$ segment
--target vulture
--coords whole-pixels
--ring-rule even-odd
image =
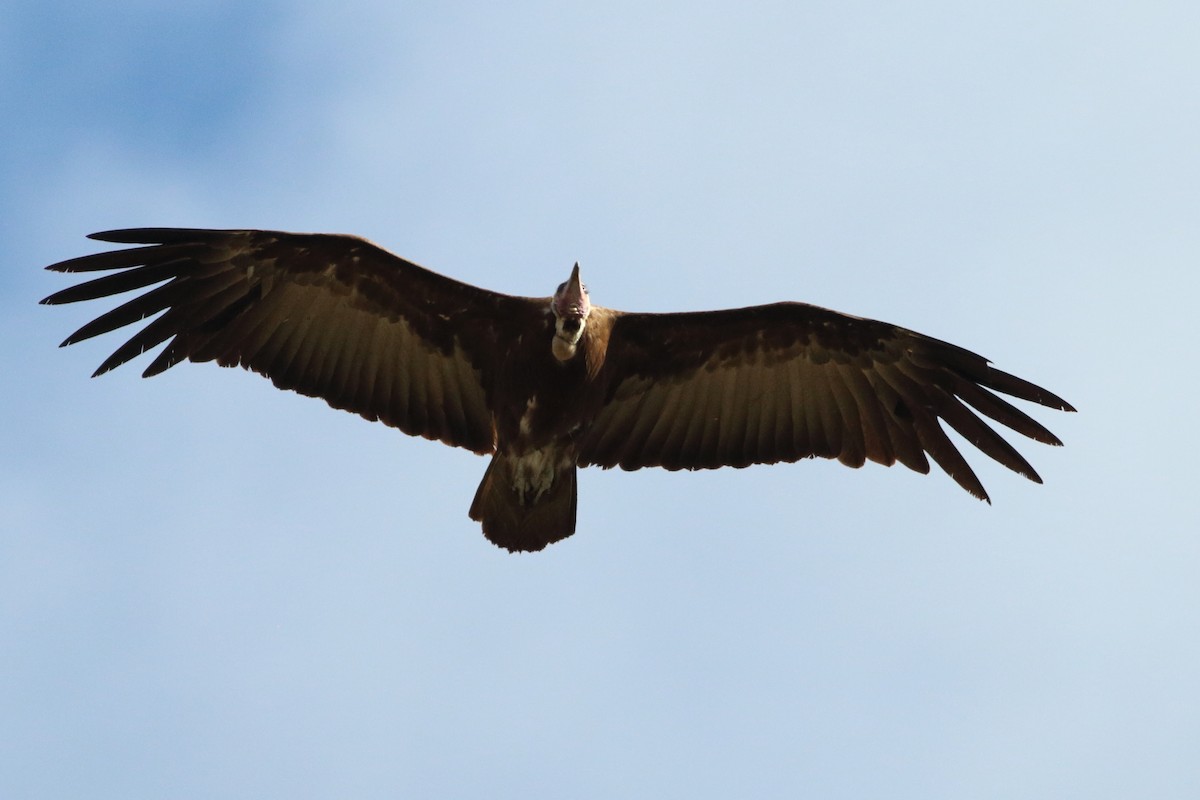
[[[63,347],[155,316],[98,367],[98,376],[165,342],[142,375],[151,377],[185,360],[245,367],[279,386],[406,432],[492,457],[468,511],[490,541],[510,551],[536,551],[575,532],[578,467],[700,469],[826,458],[857,468],[867,460],[929,473],[929,457],[972,496],[988,501],[984,487],[942,427],[943,423],[991,458],[1038,484],[1036,471],[982,416],[1040,442],[1061,446],[1060,439],[1001,395],[1071,412],[1071,405],[1046,389],[997,369],[972,351],[901,327],[797,302],[688,313],[628,313],[592,304],[577,265],[550,298],[505,295],[446,278],[353,235],[142,227],[95,233],[91,239],[131,246],[66,260],[46,268],[61,273],[108,273],[50,295],[43,304],[64,304],[145,290],[70,334]]]

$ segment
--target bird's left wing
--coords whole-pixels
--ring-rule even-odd
[[[1028,437],[1050,444],[1062,444],[1050,431],[1002,398],[1001,393],[1054,408],[1073,410],[1065,401],[1045,389],[993,368],[986,359],[960,347],[882,322],[855,317],[802,303],[782,303],[741,309],[673,314],[619,314],[611,324],[601,379],[606,391],[603,405],[579,442],[579,463],[632,469],[657,465],[669,469],[694,469],[792,461],[809,457],[835,458],[855,468],[868,459],[888,466],[898,461],[919,472],[929,472],[927,454],[976,498],[988,499],[981,483],[938,422],[943,421],[990,457],[1036,482],[1041,480],[1025,459],[977,415],[976,411]]]
[[[492,423],[488,409],[489,365],[497,363],[501,325],[534,311],[529,300],[490,292],[437,275],[354,236],[263,231],[158,228],[109,231],[91,236],[105,242],[147,245],[84,256],[47,267],[62,272],[118,271],[55,293],[41,302],[49,304],[72,303],[153,287],[80,328],[62,343],[71,344],[159,314],[102,363],[95,375],[105,372],[168,340],[168,344],[143,373],[148,378],[184,360],[217,362],[224,366],[242,366],[269,377],[276,386],[325,399],[329,404],[417,435],[487,454],[493,449]]]

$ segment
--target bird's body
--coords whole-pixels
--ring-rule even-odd
[[[133,229],[93,235],[104,241],[149,245],[80,257],[48,267],[64,272],[121,271],[60,291],[42,302],[67,303],[154,287],[89,323],[63,342],[67,345],[161,313],[100,366],[98,375],[165,341],[169,343],[144,372],[148,377],[186,359],[252,368],[277,384],[408,432],[493,456],[469,511],[492,541],[512,551],[536,550],[575,532],[577,466],[694,469],[827,457],[855,467],[869,460],[929,472],[928,454],[967,491],[986,500],[985,490],[938,422],[945,422],[990,457],[1040,483],[1033,468],[975,412],[1039,441],[1059,445],[1058,438],[996,393],[1070,411],[1070,404],[1038,386],[1000,371],[971,351],[896,326],[798,303],[680,314],[634,314],[593,306],[576,270],[551,298],[514,297],[474,287],[438,275],[353,236],[255,231]]]
[[[595,312],[568,358],[560,359],[554,348],[556,318],[547,310],[542,319],[511,339],[496,371],[494,397],[495,454],[470,509],[471,518],[481,522],[488,539],[511,550],[537,550],[574,532],[576,511],[576,467],[579,456],[579,434],[600,406],[602,352],[601,327],[612,320],[603,310]]]

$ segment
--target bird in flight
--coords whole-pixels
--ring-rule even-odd
[[[628,313],[591,304],[577,265],[550,298],[528,298],[497,293],[438,275],[356,236],[249,230],[145,228],[96,232],[90,239],[133,246],[62,261],[47,269],[70,273],[110,272],[44,298],[44,304],[69,303],[146,290],[83,326],[62,343],[67,346],[159,314],[99,365],[98,376],[165,342],[142,375],[153,376],[185,360],[248,368],[289,389],[413,434],[492,457],[469,511],[490,541],[510,551],[537,551],[572,534],[576,529],[577,467],[699,469],[828,458],[856,468],[868,461],[929,473],[929,457],[970,494],[988,501],[984,487],[942,427],[943,422],[986,455],[1037,483],[1042,481],[1030,464],[979,415],[1042,443],[1062,445],[1058,437],[1000,395],[1070,412],[1071,404],[1035,384],[1001,371],[972,351],[897,326],[796,302],[687,313]]]

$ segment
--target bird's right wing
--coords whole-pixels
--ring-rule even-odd
[[[94,234],[101,241],[148,245],[84,256],[47,267],[60,272],[119,271],[52,294],[41,302],[59,304],[100,298],[157,285],[87,324],[62,342],[71,344],[159,314],[115,352],[94,373],[101,374],[168,340],[143,375],[149,377],[187,359],[244,367],[270,378],[277,387],[325,399],[329,404],[417,435],[486,454],[494,444],[488,401],[491,365],[498,363],[506,326],[536,311],[532,300],[486,291],[433,273],[354,236],[243,230],[133,229]]]

